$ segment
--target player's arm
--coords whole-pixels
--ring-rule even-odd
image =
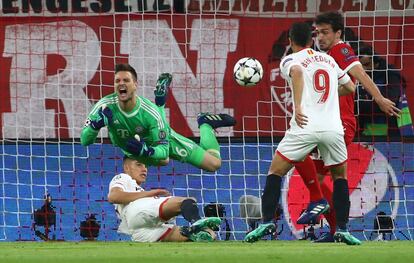
[[[87,118],[85,122],[84,126],[82,130],[80,139],[83,146],[86,146],[94,143],[99,132],[99,131],[103,126],[107,126],[112,120],[112,111],[104,103],[98,102],[92,109]]]
[[[98,134],[100,129],[97,129],[93,127],[92,122],[98,119],[99,117],[99,109],[97,108],[99,105],[99,101],[92,109],[88,116],[86,120],[83,128],[81,132],[80,140],[82,145],[85,146],[89,145],[94,143]]]
[[[383,96],[376,85],[365,71],[361,64],[356,64],[348,71],[350,75],[356,78],[373,98],[383,112],[391,116],[396,115],[397,117],[400,113],[400,109],[395,106],[395,103],[388,99]]]
[[[154,159],[159,160],[168,160],[169,156],[169,129],[165,128],[154,127],[150,132],[151,136],[154,138],[155,146],[153,146],[154,152],[152,156],[150,156]]]
[[[354,93],[356,89],[355,85],[348,74],[343,70],[340,67],[335,60],[333,60],[334,68],[335,71],[337,76],[338,82],[338,94],[339,96],[343,96],[348,95]],[[353,62],[355,63],[359,63],[357,60]]]
[[[295,112],[295,120],[299,127],[303,128],[303,126],[307,124],[307,116],[303,114],[301,106],[302,101],[302,97],[304,86],[304,80],[302,68],[298,65],[294,65],[290,67],[290,76],[292,80],[293,100],[294,100]]]
[[[99,132],[99,131],[93,129],[88,125],[85,122],[85,126],[82,130],[80,140],[82,145],[85,146],[89,145],[94,143]]]
[[[338,73],[339,73],[338,77],[338,81],[339,85],[338,92],[339,96],[342,96],[354,93],[356,89],[356,87],[355,85],[349,76],[349,75],[344,72],[338,67]]]
[[[164,108],[156,107],[157,111],[160,116],[160,119],[157,118],[156,120],[152,122],[151,128],[150,135],[155,143],[153,159],[159,160],[168,164],[169,154],[170,127],[167,121],[166,121]]]
[[[338,92],[339,96],[343,96],[351,94],[355,92],[355,85],[350,79],[350,81],[344,84],[339,86]]]
[[[108,195],[108,200],[110,203],[117,204],[127,204],[134,201],[138,199],[149,197],[160,196],[167,196],[171,194],[166,190],[164,189],[154,189],[150,191],[136,192],[126,192],[120,187],[112,187]]]

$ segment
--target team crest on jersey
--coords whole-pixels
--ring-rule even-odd
[[[162,130],[160,131],[159,132],[159,139],[164,140],[166,137],[166,132]]]
[[[145,129],[141,126],[138,126],[135,128],[135,132],[138,134],[142,133],[144,130]]]
[[[349,55],[350,52],[348,48],[346,47],[345,47],[341,49],[342,54],[346,56]]]

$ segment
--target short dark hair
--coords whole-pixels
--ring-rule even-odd
[[[304,22],[297,22],[292,25],[289,32],[289,36],[292,42],[293,42],[297,45],[302,46],[300,47],[305,47],[310,44],[310,43],[312,39],[312,31],[311,27],[308,23]]]
[[[316,17],[315,22],[316,25],[323,24],[330,24],[334,32],[336,32],[341,29],[341,38],[343,38],[344,32],[344,19],[341,13],[340,13],[336,11],[332,11],[328,12],[322,13]]]
[[[117,64],[115,67],[115,74],[121,71],[125,71],[130,72],[133,76],[136,82],[137,78],[137,74],[135,69],[130,65],[125,63],[126,64]]]

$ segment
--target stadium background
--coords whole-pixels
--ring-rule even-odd
[[[79,240],[79,224],[93,213],[102,226],[98,240],[118,240],[127,238],[116,233],[117,221],[113,208],[106,200],[108,183],[114,174],[121,171],[121,153],[105,141],[106,133],[102,133],[101,143],[86,148],[79,145],[79,134],[88,111],[99,98],[112,92],[113,68],[116,63],[129,62],[138,70],[140,94],[152,99],[152,89],[159,72],[170,72],[174,75],[173,90],[167,104],[167,115],[173,128],[186,136],[199,136],[195,116],[199,111],[224,112],[235,115],[239,124],[232,130],[220,130],[222,145],[223,166],[215,175],[175,162],[171,166],[151,169],[146,188],[165,187],[175,194],[196,197],[201,207],[213,201],[224,204],[232,232],[231,239],[241,239],[248,229],[246,221],[240,217],[239,198],[247,193],[259,197],[273,152],[290,118],[290,95],[279,75],[278,63],[286,48],[286,31],[293,21],[310,21],[316,13],[332,9],[345,12],[347,28],[355,34],[348,41],[358,47],[364,43],[373,46],[376,52],[401,71],[407,82],[406,94],[409,107],[414,110],[413,75],[408,73],[414,69],[414,25],[413,2],[407,1],[363,1],[358,4],[351,1],[281,1],[277,3],[262,1],[216,1],[186,1],[187,5],[172,9],[170,1],[160,1],[159,9],[152,1],[143,1],[147,6],[131,1],[118,1],[112,6],[110,1],[60,1],[60,9],[46,1],[3,1],[0,29],[0,66],[2,73],[0,80],[1,143],[0,240],[40,240],[33,232],[33,211],[43,205],[43,197],[47,192],[52,196],[57,215],[56,229],[53,233],[57,239]],[[375,216],[380,210],[394,217],[396,226],[394,238],[413,239],[414,211],[414,150],[411,137],[363,136],[358,135],[350,153],[350,169],[354,176],[350,182],[352,194],[351,229],[360,238],[370,238]],[[293,223],[307,202],[307,194],[298,176],[294,175],[284,182],[282,239],[301,238],[302,229]],[[265,77],[258,86],[251,88],[238,87],[232,79],[233,65],[240,57],[253,56],[263,62]],[[185,223],[178,217],[178,224]]]

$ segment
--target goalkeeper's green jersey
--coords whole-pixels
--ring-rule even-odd
[[[154,103],[143,97],[137,96],[137,102],[134,108],[131,112],[126,112],[121,109],[118,103],[118,98],[115,92],[99,100],[94,106],[89,114],[81,134],[81,144],[86,146],[94,143],[99,131],[94,130],[89,124],[91,120],[97,120],[99,116],[97,111],[104,105],[110,108],[113,114],[112,123],[107,127],[112,144],[121,148],[127,156],[135,157],[125,149],[127,141],[134,138],[137,133],[143,141],[149,146],[154,147],[154,153],[150,158],[159,160],[163,160],[169,158],[169,146],[170,128],[165,119],[164,114],[161,114],[158,107]]]

